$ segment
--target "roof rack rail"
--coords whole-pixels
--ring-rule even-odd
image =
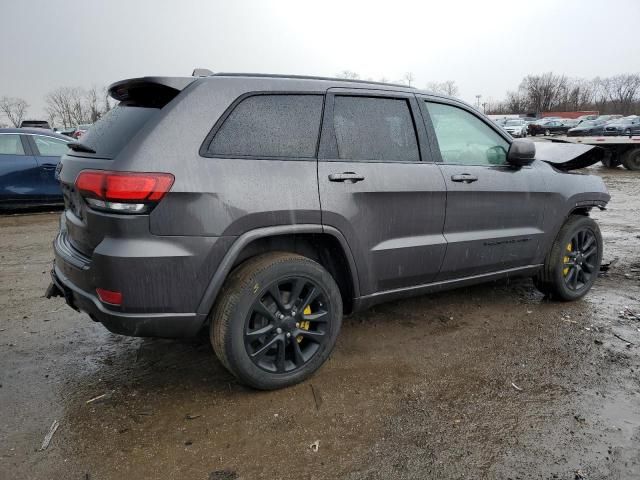
[[[382,82],[356,79],[347,79],[331,77],[298,75],[274,74],[252,73],[220,72],[210,73],[210,76],[250,77],[294,79],[307,80],[318,80],[342,82],[369,84],[391,86],[414,89],[414,87],[403,84]]]

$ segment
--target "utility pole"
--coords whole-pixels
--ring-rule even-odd
[[[482,96],[479,94],[476,95],[477,105],[477,109],[480,110],[480,100]]]

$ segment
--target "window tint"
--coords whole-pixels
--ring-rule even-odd
[[[315,157],[319,133],[323,101],[323,95],[254,95],[241,101],[226,119],[209,145],[208,153],[225,156],[244,156],[310,158]]]
[[[420,161],[415,130],[408,102],[401,99],[362,97],[336,96],[334,106],[334,124],[339,158],[351,160],[415,161]]]
[[[21,140],[19,134],[0,134],[0,155],[23,155],[25,154]]]
[[[45,136],[33,136],[35,142],[38,150],[41,156],[61,156],[67,153],[68,148],[67,143],[63,140]]]
[[[426,102],[429,114],[434,126],[443,162],[453,164],[482,165],[501,165],[506,164],[506,159],[509,143],[478,118],[465,110],[453,106],[435,103]]]

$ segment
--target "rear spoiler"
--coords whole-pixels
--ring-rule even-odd
[[[111,97],[119,101],[140,106],[153,107],[160,108],[165,105],[196,79],[193,77],[140,77],[119,81],[112,84],[108,87],[108,92]]]
[[[535,142],[536,153],[535,158],[550,164],[559,170],[568,171],[583,168],[600,162],[605,157],[605,151],[601,147],[562,141],[554,139],[552,142]]]

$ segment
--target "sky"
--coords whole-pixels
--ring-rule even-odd
[[[195,66],[218,72],[249,72],[333,76],[347,69],[365,78],[398,80],[411,71],[415,86],[423,89],[428,82],[456,81],[462,99],[475,104],[477,95],[482,95],[482,101],[502,99],[508,90],[515,90],[524,76],[552,71],[574,77],[603,77],[621,73],[640,72],[640,0],[485,1],[371,1],[169,0],[0,0],[0,11],[4,20],[0,29],[0,96],[21,97],[29,103],[28,118],[45,117],[45,95],[60,86],[100,87],[125,78],[152,75],[190,75]]]

